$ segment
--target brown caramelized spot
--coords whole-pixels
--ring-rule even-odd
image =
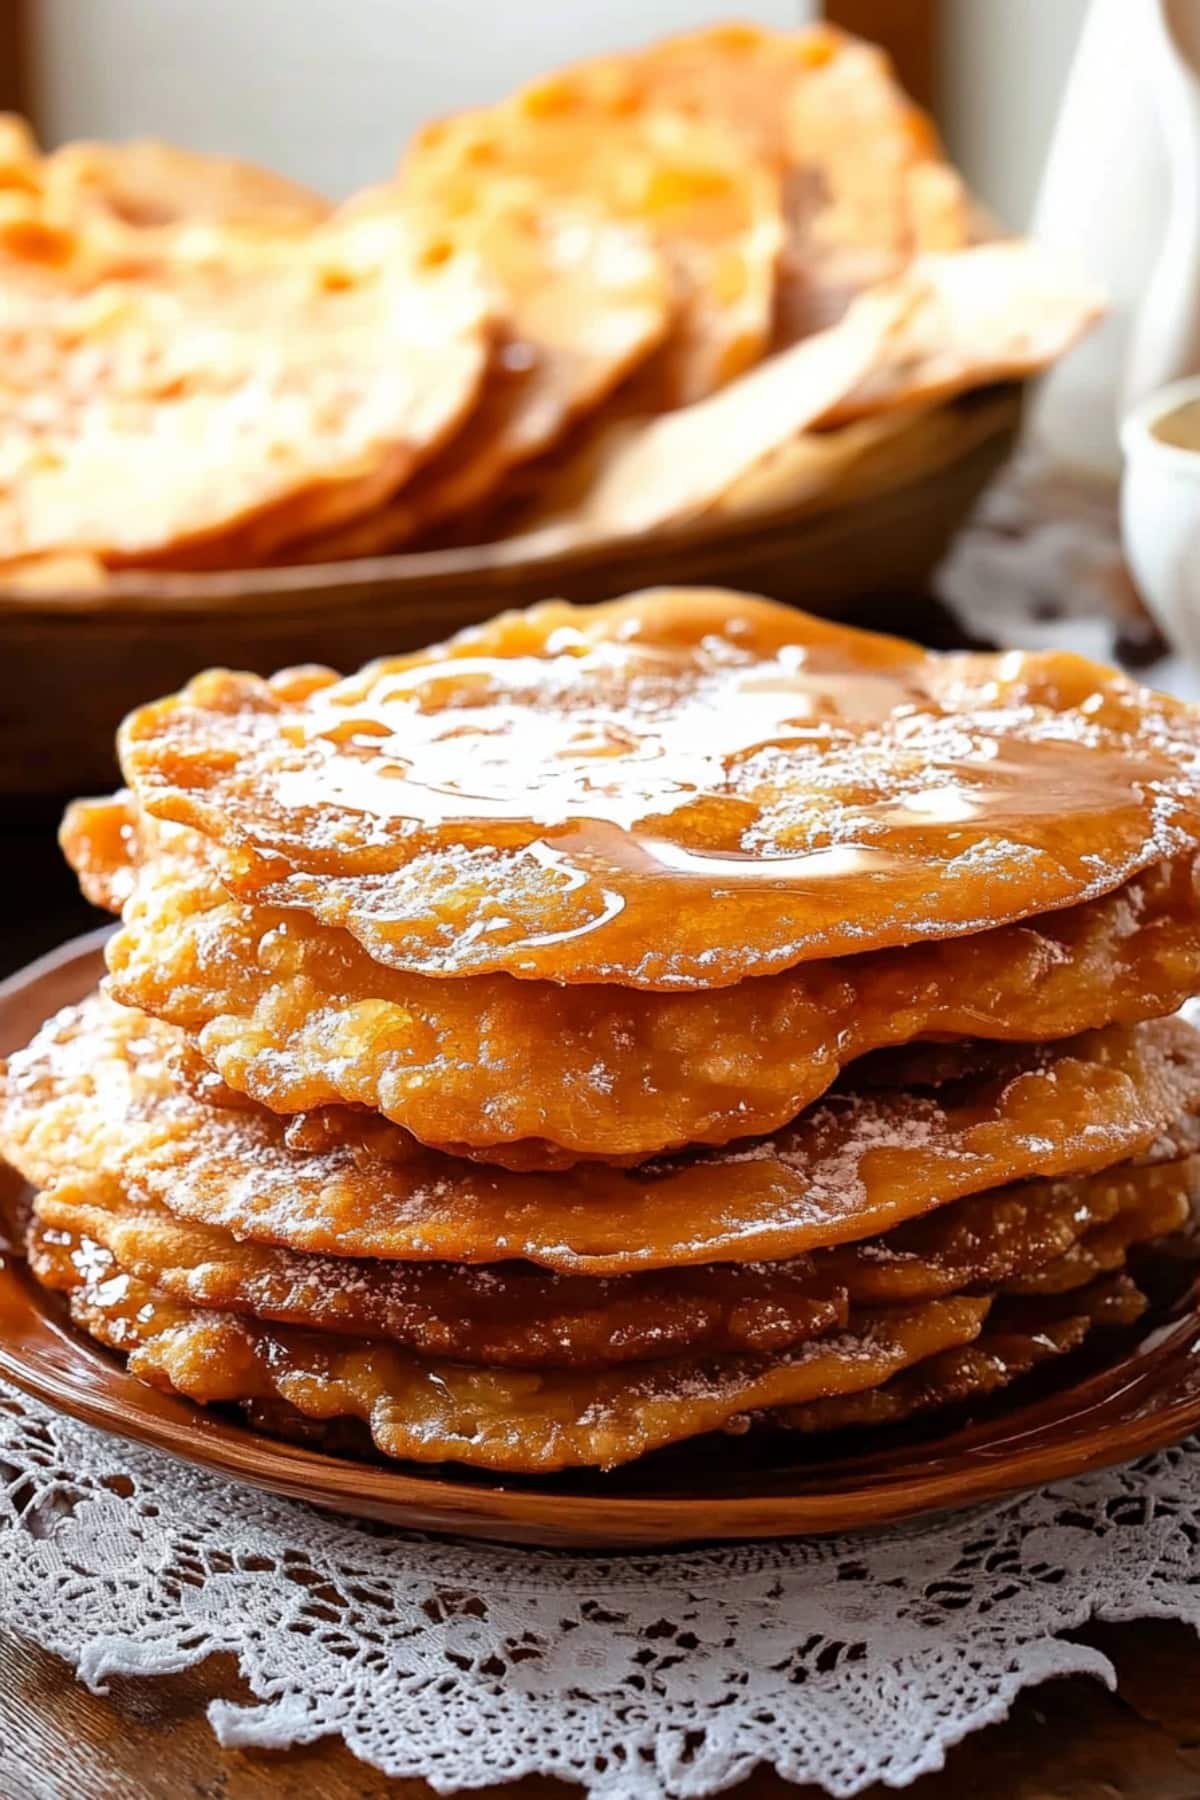
[[[846,952],[966,934],[1094,897],[1200,842],[1199,730],[1192,710],[1066,652],[937,655],[730,593],[698,591],[648,594],[590,609],[552,603],[506,616],[425,653],[383,661],[295,703],[257,678],[210,672],[177,696],[136,712],[122,731],[122,767],[142,806],[155,816],[195,826],[222,846],[222,879],[240,898],[293,907],[352,932],[380,963],[439,976],[490,972],[658,988],[715,987]]]

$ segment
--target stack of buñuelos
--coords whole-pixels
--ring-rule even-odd
[[[611,1465],[710,1431],[875,1427],[982,1396],[1142,1310],[1137,1259],[1187,1226],[1200,1175],[1200,1038],[1176,1013],[1200,985],[1200,718],[1186,706],[1067,653],[938,655],[729,592],[653,592],[586,609],[550,602],[347,677],[308,667],[267,679],[215,670],[127,720],[119,744],[127,791],[70,808],[62,841],[89,897],[121,914],[104,991],[56,1016],[9,1062],[0,1112],[0,1149],[34,1189],[27,1252],[38,1279],[67,1293],[73,1317],[144,1379],[290,1434],[363,1432],[388,1456],[528,1472]]]

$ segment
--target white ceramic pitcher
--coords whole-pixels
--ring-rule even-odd
[[[1056,463],[1111,478],[1120,471],[1119,423],[1129,408],[1166,383],[1200,372],[1200,0],[1092,0],[1071,71],[1035,210],[1033,235],[1071,254],[1106,293],[1110,309],[1104,323],[1044,382],[1032,417],[1032,436]]]

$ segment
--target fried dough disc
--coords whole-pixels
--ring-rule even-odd
[[[658,420],[621,418],[619,426],[602,407],[586,428],[577,427],[554,456],[506,481],[492,506],[470,516],[471,541],[482,542],[500,535],[527,538],[529,551],[554,548],[554,540],[540,534],[550,527],[583,538],[585,520],[572,523],[584,508],[593,509],[602,476],[614,458],[633,460],[632,444],[648,431],[699,454],[696,478],[686,480],[682,472],[656,469],[650,510],[662,522],[691,510],[711,519],[787,510],[797,520],[894,489],[910,478],[914,460],[929,468],[945,467],[961,450],[964,421],[960,405],[899,405],[838,426],[791,429],[798,415],[780,419],[774,397],[757,421],[748,414],[746,432],[734,456],[718,442],[722,414],[701,403],[684,410],[687,438],[677,429],[660,435]],[[734,412],[740,416],[756,370],[735,383]],[[804,363],[793,354],[780,354],[766,366],[793,370]],[[705,418],[713,429],[698,433],[695,420]],[[879,319],[879,309],[873,305],[867,315]]]
[[[52,211],[66,216],[97,217],[141,232],[201,220],[267,231],[292,231],[314,226],[329,215],[330,205],[319,195],[275,173],[235,159],[198,152],[152,139],[140,139],[118,144],[76,141],[41,159],[36,168],[36,182]]]
[[[242,898],[295,907],[352,932],[378,962],[435,976],[493,972],[654,988],[714,987],[842,953],[966,934],[1094,897],[1200,840],[1199,714],[1067,652],[939,655],[720,590],[669,590],[589,608],[550,603],[472,629],[426,652],[376,663],[344,681],[306,669],[268,681],[216,670],[127,719],[119,740],[124,775],[148,813],[199,828],[224,848],[223,879]]]
[[[209,222],[260,234],[302,235],[328,217],[331,206],[318,195],[276,173],[239,160],[190,150],[149,138],[116,143],[74,141],[44,155],[25,122],[13,115],[0,116],[0,233],[9,250],[19,247],[21,220],[28,228],[27,250],[34,251],[36,226],[44,228],[47,248],[56,232],[100,232],[114,259],[142,257],[156,244],[167,251],[172,234],[191,224]]]
[[[264,238],[301,238],[326,218],[331,208],[318,196],[276,174],[248,164],[146,139],[120,144],[75,142],[43,156],[24,121],[9,114],[0,116],[0,256],[11,321],[12,288],[32,283],[46,304],[60,298],[64,287],[81,289],[109,277],[161,277],[181,254],[188,260],[193,227],[219,226],[245,248]]]
[[[295,243],[206,226],[161,265],[82,285],[69,268],[60,281],[0,283],[0,407],[5,449],[0,464],[0,559],[89,553],[110,565],[198,566],[258,560],[282,542],[345,519],[389,497],[461,420],[474,399],[487,365],[492,297],[471,257],[438,258],[438,246],[394,220],[318,227]]]
[[[1143,1165],[1122,1164],[1087,1177],[1025,1183],[974,1195],[900,1226],[880,1238],[815,1253],[815,1267],[821,1281],[847,1288],[854,1305],[912,1304],[967,1288],[1000,1285],[1015,1293],[1063,1293],[1123,1264],[1127,1249],[1182,1229],[1200,1196],[1200,1155],[1174,1156],[1177,1144],[1162,1145],[1165,1160]]]
[[[201,1056],[229,1086],[285,1114],[343,1101],[379,1111],[431,1146],[516,1167],[566,1166],[580,1158],[637,1159],[676,1147],[720,1142],[781,1127],[828,1087],[842,1066],[880,1046],[923,1036],[990,1035],[1027,1042],[1173,1012],[1200,986],[1200,866],[1186,858],[1148,870],[1111,895],[1031,921],[935,945],[912,946],[808,965],[720,990],[673,994],[522,982],[502,974],[445,981],[383,968],[346,933],[299,914],[232,902],[214,879],[206,841],[188,830],[136,819],[125,798],[70,807],[61,833],[66,853],[94,902],[125,907],[125,926],[106,946],[115,997],[189,1031]],[[945,1051],[921,1044],[893,1086],[904,1086]]]
[[[854,395],[873,382],[910,300],[901,291],[860,297],[841,322],[769,359],[712,394],[658,418],[619,417],[600,425],[543,477],[533,506],[519,518],[517,530],[540,533],[538,548],[543,553],[593,539],[606,540],[652,531],[707,512],[800,434],[852,403]]]
[[[665,40],[624,60],[625,79],[662,105],[725,122],[770,161],[784,168],[787,234],[778,304],[780,336],[786,342],[835,320],[852,295],[896,272],[916,251],[957,249],[970,238],[970,204],[960,176],[945,160],[931,122],[905,95],[884,52],[823,24],[785,34],[742,23],[719,25]]]
[[[202,220],[263,231],[291,231],[314,226],[328,216],[331,207],[320,195],[276,173],[249,163],[146,138],[117,143],[73,141],[48,154],[41,151],[27,121],[12,113],[0,115],[0,193],[35,196],[57,222],[97,220],[141,234]]]
[[[1096,290],[1081,283],[1059,261],[1034,244],[1020,239],[978,245],[952,254],[922,256],[880,294],[911,296],[882,355],[862,382],[832,406],[824,423],[837,424],[900,405],[942,398],[971,387],[1027,377],[1059,358],[1100,316],[1103,304]]]
[[[638,104],[614,87],[606,72],[582,67],[531,85],[495,106],[432,123],[415,135],[397,172],[405,197],[453,219],[469,212],[495,189],[521,182],[542,199],[590,204],[610,216],[648,228],[671,261],[678,290],[679,312],[671,340],[644,395],[648,411],[688,403],[707,395],[757,361],[768,345],[772,328],[776,271],[783,240],[779,176],[738,135],[716,121]]]
[[[289,551],[288,560],[327,560],[382,553],[487,498],[506,472],[549,449],[577,416],[595,406],[663,340],[673,315],[674,296],[663,258],[646,235],[582,209],[532,203],[518,191],[513,197],[497,196],[489,206],[481,197],[469,216],[444,222],[443,235],[476,253],[503,301],[507,338],[491,369],[480,400],[462,429],[393,500],[353,523]],[[351,217],[400,204],[385,191],[353,203]]]
[[[91,593],[107,587],[111,578],[108,569],[97,559],[87,554],[49,555],[0,562],[0,589],[6,594],[51,594],[55,595]]]
[[[565,1274],[613,1275],[680,1265],[781,1260],[822,1245],[858,1240],[969,1194],[1017,1181],[1093,1172],[1147,1153],[1181,1115],[1200,1106],[1200,1037],[1178,1019],[1110,1030],[1030,1052],[1025,1073],[946,1086],[935,1095],[884,1093],[834,1095],[777,1136],[625,1170],[589,1163],[563,1174],[520,1174],[417,1150],[392,1126],[342,1107],[311,1116],[307,1130],[287,1132],[280,1118],[244,1100],[236,1109],[207,1104],[188,1091],[172,1068],[178,1033],[100,996],[51,1019],[27,1049],[11,1057],[0,1116],[0,1152],[36,1187],[118,1170],[131,1199],[158,1202],[180,1217],[228,1229],[237,1237],[340,1256],[478,1263],[525,1260]]]
[[[693,1269],[611,1278],[554,1275],[520,1263],[478,1268],[436,1263],[408,1264],[316,1256],[237,1240],[224,1230],[182,1222],[157,1204],[130,1202],[119,1180],[98,1178],[64,1183],[37,1196],[34,1209],[45,1230],[103,1247],[127,1273],[181,1303],[225,1310],[283,1324],[394,1341],[427,1355],[512,1367],[603,1367],[690,1351],[748,1352],[785,1349],[847,1322],[847,1292],[820,1280],[810,1258],[765,1265],[714,1264]]]
[[[900,404],[839,426],[800,432],[738,477],[713,507],[709,516],[737,517],[776,512],[785,507],[797,520],[893,491],[911,477],[913,465],[940,471],[962,455],[962,429],[987,431],[989,421],[970,412],[972,401],[962,404]]]
[[[419,1359],[391,1346],[265,1326],[226,1314],[181,1307],[120,1271],[103,1252],[62,1242],[47,1243],[36,1224],[30,1234],[31,1263],[40,1281],[69,1290],[74,1321],[98,1340],[128,1353],[130,1372],[153,1385],[177,1391],[201,1403],[280,1399],[312,1419],[356,1418],[369,1426],[375,1445],[387,1456],[422,1461],[452,1460],[515,1474],[585,1466],[613,1467],[657,1448],[727,1426],[747,1412],[842,1394],[878,1383],[912,1363],[975,1337],[987,1313],[988,1299],[956,1297],[921,1308],[863,1315],[843,1332],[772,1357],[686,1357],[597,1372],[506,1370]],[[80,1264],[100,1259],[95,1278],[80,1284]]]
[[[662,418],[624,418],[601,422],[546,473],[532,501],[514,520],[513,531],[534,534],[539,553],[659,529],[716,510],[754,484],[791,451],[794,470],[805,434],[824,444],[825,458],[815,460],[809,477],[828,498],[837,472],[830,429],[1038,372],[1064,353],[1099,315],[1100,301],[1053,258],[1033,244],[1017,241],[980,246],[954,255],[921,257],[893,281],[856,299],[839,322],[777,354],[714,395]]]
[[[1004,1388],[1045,1360],[1078,1349],[1093,1328],[1118,1327],[1135,1322],[1145,1310],[1146,1298],[1128,1276],[1100,1281],[1054,1306],[1047,1304],[1015,1314],[1003,1301],[995,1306],[976,1342],[934,1355],[873,1389],[824,1399],[775,1413],[775,1422],[793,1429],[811,1432],[895,1424],[916,1414],[980,1399]]]
[[[1006,1279],[1003,1291],[1015,1295],[1051,1296],[1071,1293],[1101,1276],[1123,1267],[1129,1250],[1185,1230],[1195,1218],[1198,1190],[1193,1157],[1193,1173],[1186,1183],[1171,1179],[1166,1170],[1145,1170],[1140,1173],[1156,1178],[1142,1181],[1140,1192],[1109,1221],[1085,1233],[1059,1257],[1040,1268],[1030,1268]]]
[[[1122,1265],[1127,1248],[1178,1229],[1189,1215],[1191,1196],[1200,1189],[1200,1157],[1186,1163],[1114,1170],[1082,1180],[1027,1184],[961,1200],[913,1226],[856,1244],[772,1264],[722,1264],[624,1277],[557,1276],[525,1265],[408,1264],[316,1256],[237,1240],[227,1231],[182,1221],[154,1202],[132,1201],[118,1176],[67,1179],[36,1197],[35,1212],[45,1229],[103,1248],[131,1276],[175,1300],[298,1327],[392,1340],[423,1354],[512,1367],[603,1367],[690,1351],[778,1351],[845,1324],[851,1307],[919,1303],[965,1289],[1005,1282],[1009,1291],[1060,1292]]]
[[[1012,378],[1052,360],[1097,313],[1097,298],[1069,280],[1058,287],[1033,245],[1014,242],[971,247],[971,204],[961,178],[945,159],[931,122],[903,93],[883,52],[820,24],[791,35],[736,25],[716,27],[657,45],[630,60],[631,76],[664,103],[723,120],[784,166],[788,240],[780,268],[776,342],[789,343],[837,319],[855,294],[903,273],[919,271],[933,290],[901,352],[837,415],[846,418],[909,395],[951,392],[972,366],[971,383]]]

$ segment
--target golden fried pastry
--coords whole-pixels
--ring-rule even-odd
[[[742,505],[775,459],[791,455],[789,497],[803,498],[794,461],[798,445],[825,442],[830,428],[858,420],[888,418],[970,387],[1022,378],[1063,354],[1100,314],[1095,293],[1066,277],[1056,260],[1030,244],[1006,241],[947,256],[922,256],[894,281],[860,296],[836,325],[798,342],[713,396],[658,418],[619,419],[597,430],[547,472],[533,503],[517,515],[514,530],[538,534],[532,548],[541,553],[663,528],[717,509],[742,490]],[[813,463],[812,476],[830,497],[836,440]]]
[[[1168,1174],[1167,1170],[1144,1170],[1139,1192],[1107,1222],[1082,1234],[1062,1255],[1040,1268],[1028,1268],[1005,1279],[1004,1292],[1016,1295],[1066,1295],[1123,1266],[1130,1249],[1186,1231],[1190,1235],[1195,1221],[1196,1201],[1199,1194],[1195,1165],[1185,1182],[1180,1180],[1178,1171]]]
[[[1122,1264],[1129,1247],[1177,1231],[1188,1218],[1200,1186],[1200,1157],[1148,1167],[1122,1166],[1094,1177],[1025,1184],[971,1197],[880,1237],[770,1264],[717,1264],[612,1278],[556,1275],[517,1262],[486,1267],[431,1263],[412,1264],[320,1256],[235,1239],[227,1230],[181,1221],[157,1202],[132,1200],[118,1174],[65,1179],[37,1196],[33,1209],[44,1230],[104,1249],[129,1275],[171,1299],[291,1326],[386,1339],[428,1355],[509,1367],[604,1367],[687,1352],[777,1352],[846,1324],[851,1308],[917,1304],[961,1291],[1003,1284],[1008,1292],[1062,1293]]]
[[[673,412],[687,396],[640,379],[626,385],[556,456],[541,466],[531,495],[510,486],[505,507],[476,520],[461,541],[529,534],[539,554],[670,526],[718,509],[753,510],[761,484],[798,510],[813,487],[827,504],[845,503],[835,447],[825,442],[829,426],[851,419],[887,420],[914,401],[931,402],[965,388],[1024,378],[1060,356],[1100,315],[1100,296],[1028,241],[971,245],[968,195],[942,155],[930,123],[902,94],[882,53],[826,27],[781,34],[750,26],[717,26],[625,55],[603,57],[553,75],[524,94],[529,140],[565,133],[568,120],[615,114],[624,122],[653,115],[726,130],[767,170],[783,177],[785,240],[774,274],[773,356],[732,383],[722,405],[706,390]],[[470,203],[514,178],[498,120],[522,111],[520,98],[504,107],[434,125],[421,135],[402,167],[411,190],[432,194],[443,208]],[[838,385],[855,356],[870,364],[862,375]],[[785,352],[816,333],[819,339],[802,358]]]
[[[905,97],[881,52],[825,25],[791,33],[727,24],[580,63],[416,133],[393,176],[338,206],[265,169],[155,141],[71,144],[43,155],[22,119],[0,115],[0,418],[11,453],[0,468],[0,592],[105,601],[127,572],[260,568],[525,537],[510,560],[657,529],[681,529],[700,514],[746,517],[767,503],[794,513],[838,507],[919,467],[928,480],[974,440],[945,397],[1023,379],[1051,363],[1097,317],[1097,296],[1026,241],[990,242],[928,119]],[[482,269],[474,303],[455,294],[471,261]],[[922,412],[936,414],[933,436],[900,428]]]
[[[697,459],[697,483],[672,470],[655,469],[652,511],[664,528],[701,511],[709,521],[786,510],[795,521],[892,490],[911,478],[914,465],[932,474],[960,458],[966,444],[982,441],[991,428],[991,416],[973,402],[939,404],[916,401],[831,427],[819,422],[780,441],[775,412],[740,440],[736,457],[728,458],[714,431],[697,432],[686,447]],[[520,540],[522,550],[536,554],[583,538],[568,512],[593,501],[610,456],[633,459],[636,434],[658,427],[657,418],[617,428],[601,408],[588,427],[577,427],[558,453],[504,482],[494,504],[459,527],[474,534],[456,540],[480,542],[498,534]],[[690,407],[687,414],[720,425],[722,413],[705,408],[703,414]],[[733,385],[740,390],[753,371]],[[618,517],[613,528],[625,529]]]
[[[265,679],[216,670],[130,718],[120,742],[130,792],[70,808],[61,837],[87,895],[122,914],[103,991],[62,1012],[9,1060],[0,1092],[0,1151],[37,1191],[19,1221],[36,1279],[67,1294],[73,1320],[149,1383],[328,1447],[516,1473],[617,1464],[699,1435],[774,1424],[805,1432],[887,1423],[987,1394],[1144,1308],[1135,1272],[1182,1245],[1200,1206],[1200,1033],[1177,1013],[1200,977],[1200,761],[1195,713],[1074,656],[935,656],[742,597],[704,591],[642,595],[588,611],[552,603],[342,680],[317,667]]]
[[[426,653],[382,661],[343,681],[310,669],[266,680],[216,671],[131,716],[120,735],[123,771],[146,812],[195,827],[223,847],[222,879],[240,898],[293,907],[352,932],[378,962],[439,977],[501,970],[520,976],[654,988],[714,987],[848,952],[965,934],[1095,897],[1200,841],[1195,712],[1066,652],[938,655],[719,590],[657,592],[587,609],[552,602],[471,630]]]
[[[1070,277],[1057,260],[1030,243],[1005,239],[954,253],[920,256],[879,295],[913,296],[901,314],[887,357],[881,357],[860,384],[831,407],[826,423],[841,423],[891,407],[948,396],[968,387],[1027,377],[1062,354],[1099,318],[1103,306],[1097,291]]]
[[[1023,1070],[994,1080],[963,1081],[928,1095],[882,1091],[831,1095],[776,1136],[667,1159],[630,1171],[589,1163],[562,1174],[521,1174],[423,1151],[370,1115],[333,1107],[291,1133],[277,1115],[248,1103],[226,1108],[195,1097],[174,1072],[176,1032],[135,1012],[98,996],[57,1016],[10,1062],[0,1112],[0,1151],[35,1187],[118,1171],[131,1199],[159,1203],[181,1218],[227,1229],[240,1238],[340,1256],[475,1263],[527,1260],[555,1272],[608,1275],[721,1261],[745,1263],[793,1257],[815,1247],[861,1239],[967,1195],[1012,1182],[1097,1171],[1149,1153],[1183,1114],[1200,1108],[1200,1037],[1178,1019],[1109,1030],[1029,1052]]]
[[[905,291],[862,295],[839,324],[782,352],[716,392],[660,416],[597,420],[597,428],[542,474],[535,502],[519,516],[517,530],[539,534],[534,550],[542,555],[591,540],[613,539],[650,532],[706,513],[804,432],[837,415],[873,379],[912,301]]]
[[[306,230],[324,220],[332,209],[322,197],[281,175],[237,159],[200,152],[150,138],[114,143],[74,141],[50,153],[41,152],[28,122],[14,113],[0,115],[0,193],[35,201],[47,223],[61,227],[97,224],[126,235],[125,250],[128,255],[130,235],[157,234],[194,223],[215,223],[264,233]]]
[[[990,422],[970,399],[964,403],[930,404],[915,401],[839,425],[802,431],[739,474],[710,510],[709,516],[733,517],[778,512],[785,507],[797,520],[894,490],[918,467],[935,473],[960,460],[966,443],[986,435]],[[973,428],[963,440],[969,410]]]
[[[14,595],[60,594],[69,593],[76,597],[107,588],[110,580],[109,571],[99,559],[87,553],[65,554],[49,553],[42,555],[0,562],[0,588]]]
[[[280,1399],[311,1419],[355,1418],[368,1425],[376,1446],[388,1456],[421,1461],[453,1460],[493,1470],[528,1473],[580,1466],[610,1468],[657,1448],[730,1425],[749,1412],[855,1391],[977,1334],[989,1308],[986,1297],[955,1297],[916,1308],[863,1314],[843,1332],[773,1356],[684,1357],[595,1372],[505,1370],[421,1359],[386,1344],[298,1332],[170,1302],[120,1270],[105,1253],[59,1233],[51,1243],[36,1225],[31,1235],[31,1261],[41,1282],[70,1292],[72,1316],[91,1336],[129,1354],[129,1369],[144,1380],[204,1403]]]
[[[442,236],[477,255],[503,306],[505,339],[490,368],[481,398],[458,433],[392,500],[359,519],[284,553],[288,560],[321,561],[382,553],[484,501],[510,470],[548,451],[578,415],[596,406],[661,343],[672,320],[674,297],[665,262],[648,237],[578,207],[535,205],[491,192],[470,215],[443,223]],[[400,206],[396,195],[363,196],[345,215],[354,217]]]
[[[284,1114],[344,1101],[381,1112],[428,1145],[514,1167],[567,1166],[579,1158],[636,1159],[690,1144],[718,1143],[784,1126],[855,1058],[886,1044],[927,1037],[992,1036],[1028,1043],[1174,1011],[1200,984],[1200,861],[1186,858],[1153,867],[1110,895],[1024,923],[953,940],[813,963],[723,989],[677,993],[519,982],[504,973],[449,981],[382,968],[347,933],[300,914],[231,901],[214,877],[208,842],[190,830],[138,819],[124,796],[109,802],[76,802],[63,821],[62,844],[90,899],[125,910],[125,924],[106,948],[114,997],[188,1030],[202,1056],[229,1086]],[[935,1051],[922,1044],[915,1063],[927,1071]]]
[[[118,1177],[63,1182],[37,1196],[34,1211],[46,1231],[102,1247],[127,1273],[171,1299],[293,1326],[395,1341],[428,1356],[509,1367],[603,1367],[690,1352],[758,1352],[783,1350],[846,1323],[849,1307],[848,1291],[823,1279],[809,1257],[761,1265],[718,1264],[613,1278],[555,1275],[518,1262],[482,1267],[443,1263],[414,1264],[312,1255],[235,1239],[228,1231],[179,1220],[159,1204],[130,1201]]]
[[[1007,1292],[1059,1293],[1123,1266],[1128,1249],[1181,1230],[1190,1219],[1200,1198],[1200,1156],[1175,1154],[1182,1146],[1170,1139],[1158,1147],[1159,1160],[1121,1164],[1089,1176],[1023,1183],[971,1196],[906,1223],[878,1238],[814,1253],[820,1280],[846,1289],[854,1305],[910,1304],[969,1288],[1002,1286]],[[1196,1141],[1194,1119],[1180,1133],[1190,1148]]]
[[[790,34],[738,22],[716,25],[663,41],[622,60],[624,79],[667,107],[723,121],[785,173],[785,214],[788,236],[781,267],[777,307],[779,334],[785,342],[824,326],[837,317],[853,293],[896,272],[918,251],[958,249],[970,240],[970,201],[961,179],[943,157],[932,123],[904,94],[885,53],[822,23]]]
[[[191,240],[187,257],[78,287],[69,269],[57,287],[0,279],[0,408],[7,448],[0,474],[0,559],[89,553],[108,565],[195,566],[263,557],[287,539],[328,527],[388,498],[464,417],[482,382],[489,354],[493,298],[471,257],[438,258],[438,246],[395,220],[317,227],[299,243],[246,237],[213,225]]]
[[[584,67],[534,83],[496,106],[437,121],[416,134],[396,174],[405,199],[453,219],[470,214],[489,184],[523,188],[536,204],[585,200],[608,216],[648,229],[671,262],[680,303],[674,333],[643,392],[648,409],[670,408],[704,397],[756,362],[768,346],[772,331],[776,267],[783,244],[780,176],[721,122],[638,104],[636,98],[616,91],[605,73]]]
[[[1045,1303],[1016,1312],[1004,1301],[994,1306],[979,1337],[970,1344],[939,1352],[876,1387],[778,1411],[773,1421],[800,1431],[819,1432],[852,1427],[878,1427],[898,1423],[916,1414],[981,1399],[1007,1386],[1045,1360],[1078,1349],[1093,1329],[1120,1327],[1135,1322],[1146,1309],[1145,1296],[1127,1275],[1099,1281],[1056,1305]]]
[[[14,327],[12,303],[24,290],[45,308],[61,306],[64,293],[79,294],[110,280],[169,280],[199,254],[203,260],[222,253],[230,282],[237,281],[236,254],[266,240],[303,239],[331,210],[319,196],[276,174],[242,162],[147,139],[118,144],[75,142],[43,155],[24,120],[0,114],[0,285],[10,330]],[[75,592],[69,544],[51,546],[47,559],[59,572],[60,592]],[[90,379],[103,391],[115,368],[103,366],[103,341],[96,345]],[[78,364],[48,369],[49,380],[82,372]],[[7,563],[2,572],[6,586],[13,581]],[[143,324],[153,333],[157,323],[148,317]],[[36,339],[24,347],[36,355]]]
[[[88,896],[122,914],[103,990],[54,1017],[8,1064],[0,1090],[0,1152],[35,1190],[13,1222],[37,1279],[68,1294],[72,1318],[145,1381],[328,1448],[520,1473],[609,1466],[709,1432],[878,1425],[989,1393],[1145,1306],[1136,1274],[1188,1247],[1200,1209],[1200,1033],[1179,1012],[1200,977],[1200,763],[1196,712],[1074,656],[933,655],[733,594],[646,594],[586,611],[554,602],[343,680],[318,667],[266,679],[215,670],[128,720],[120,744],[130,791],[69,809],[61,840]]]
[[[310,228],[327,217],[331,207],[322,197],[281,175],[232,158],[203,153],[148,138],[117,144],[76,141],[42,158],[36,169],[37,184],[51,212],[62,217],[99,218],[140,232],[204,221],[269,232]]]

